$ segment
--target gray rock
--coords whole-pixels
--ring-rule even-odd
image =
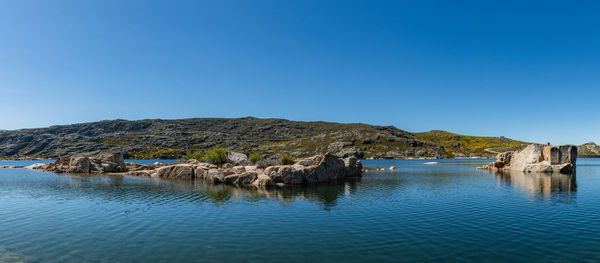
[[[349,148],[345,148],[336,153],[336,156],[343,158],[351,157],[362,158],[364,157],[364,153],[357,147],[353,147]]]
[[[234,173],[238,173],[240,174],[245,172],[246,171],[244,166],[236,166],[232,168],[232,170]]]
[[[553,146],[549,145],[531,144],[521,150],[513,152],[506,152],[498,154],[495,161],[482,168],[518,171],[529,172],[551,172],[572,173],[575,169],[577,154],[577,147],[570,145]]]
[[[74,157],[70,159],[67,171],[69,172],[78,173],[90,173],[91,169],[91,163],[88,157]]]
[[[208,172],[207,176],[206,174],[206,180],[213,183],[223,183],[225,179],[223,172],[217,169],[211,169]]]
[[[194,166],[191,164],[176,164],[174,165],[166,166],[158,168],[155,172],[153,176],[155,177],[174,178],[187,179],[194,178]]]
[[[346,177],[360,176],[362,173],[362,164],[354,157],[342,159],[330,154],[325,155],[320,155],[307,158],[300,160],[294,165],[271,166],[266,168],[264,174],[270,177],[275,183],[296,185],[296,184],[328,182],[340,180]]]
[[[226,159],[228,163],[235,164],[235,165],[242,164],[248,164],[251,162],[248,160],[248,156],[242,153],[234,152],[227,152],[227,154]]]

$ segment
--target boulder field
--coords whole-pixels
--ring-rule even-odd
[[[557,146],[537,144],[532,144],[519,151],[510,151],[501,153],[496,156],[496,160],[480,168],[495,171],[511,171],[534,172],[557,172],[567,174],[575,172],[577,153],[577,147],[572,145],[563,145]]]
[[[229,163],[219,166],[194,160],[189,160],[185,163],[144,165],[132,163],[124,163],[122,154],[106,154],[92,157],[75,156],[75,157],[58,158],[55,162],[47,164],[36,164],[25,168],[44,170],[57,173],[84,173],[117,174],[139,176],[169,178],[198,179],[219,184],[253,185],[259,187],[309,184],[339,181],[347,177],[360,177],[362,173],[362,163],[354,157],[342,158],[329,154],[315,156],[299,160],[291,165],[276,165],[263,168],[253,165],[234,165]]]

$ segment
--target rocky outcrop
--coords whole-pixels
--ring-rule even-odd
[[[110,153],[91,157],[85,156],[62,157],[57,159],[56,161],[48,164],[36,164],[31,166],[32,169],[40,169],[57,173],[63,173],[67,172],[74,173],[119,173],[128,171],[127,165],[124,162],[123,155],[116,153]]]
[[[532,144],[519,151],[512,151],[500,153],[496,156],[496,160],[481,168],[493,170],[507,170],[527,172],[550,172],[571,173],[575,171],[577,155],[577,147],[572,145],[551,146],[551,145]]]
[[[38,164],[28,168],[55,172],[92,173],[119,173],[127,175],[166,178],[189,179],[196,179],[219,184],[253,185],[258,187],[273,186],[296,185],[340,181],[347,177],[360,177],[362,173],[362,163],[354,157],[342,158],[329,154],[302,159],[291,165],[277,165],[261,168],[254,165],[233,165],[229,163],[220,167],[212,164],[200,162],[196,160],[190,160],[185,163],[179,163],[167,165],[159,164],[145,165],[124,163],[122,156],[112,155],[106,155],[99,157],[80,157],[60,158],[51,164]]]

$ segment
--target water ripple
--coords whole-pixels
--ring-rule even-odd
[[[397,171],[369,171],[363,179],[326,185],[262,190],[253,188],[206,184],[198,181],[182,181],[132,177],[59,175],[37,171],[0,169],[0,262],[205,262],[366,262],[417,262],[530,262],[567,261],[592,262],[600,260],[600,209],[600,184],[598,160],[582,160],[576,176],[546,176],[517,174],[499,175],[473,169],[480,161],[458,162],[443,162],[439,165],[424,165],[422,160],[383,160],[370,162],[382,167],[397,166]]]

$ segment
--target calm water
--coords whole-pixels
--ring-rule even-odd
[[[600,159],[579,159],[577,176],[516,174],[500,176],[474,169],[484,161],[443,161],[436,165],[425,165],[423,160],[364,160],[365,166],[399,167],[396,171],[369,172],[361,180],[331,185],[271,190],[258,190],[188,181],[177,181],[147,178],[99,176],[73,176],[18,169],[0,169],[0,262],[420,262],[600,262]]]

